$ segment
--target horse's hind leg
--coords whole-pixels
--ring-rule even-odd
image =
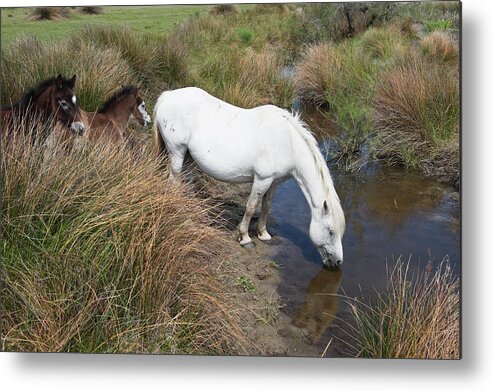
[[[255,178],[253,183],[251,192],[249,198],[247,202],[245,213],[241,222],[239,226],[239,241],[242,246],[247,247],[252,247],[253,245],[252,241],[248,233],[249,224],[252,217],[260,201],[272,184],[272,179],[261,179]]]
[[[178,180],[181,174],[183,167],[185,157],[187,150],[184,148],[175,148],[177,149],[172,149],[170,152],[170,158],[171,176],[174,180]]]
[[[263,241],[267,241],[271,240],[271,236],[268,232],[266,228],[268,216],[270,210],[272,205],[273,198],[277,184],[273,183],[267,191],[263,197],[262,202],[261,214],[260,214],[257,226],[257,234],[259,239]]]

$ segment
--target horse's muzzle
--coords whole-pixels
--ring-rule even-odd
[[[325,265],[331,269],[336,269],[341,267],[343,262],[343,260],[338,258],[333,254],[329,252],[322,246],[318,248],[323,260],[324,265]]]
[[[84,124],[81,122],[72,122],[70,128],[75,134],[79,136],[83,135],[85,128]]]

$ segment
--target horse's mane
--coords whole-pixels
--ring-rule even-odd
[[[117,92],[106,101],[103,105],[103,106],[96,112],[101,114],[106,112],[119,102],[119,101],[127,96],[131,93],[135,92],[137,88],[138,87],[132,86],[122,86],[121,90]]]
[[[343,211],[328,168],[326,162],[321,153],[317,142],[312,132],[309,130],[307,125],[301,119],[298,113],[292,114],[287,111],[289,123],[291,123],[308,147],[312,154],[320,174],[327,197],[329,206],[334,214],[334,222],[342,237],[345,229],[345,219]]]
[[[55,82],[56,77],[53,77],[42,81],[32,88],[23,94],[18,102],[14,104],[10,105],[2,106],[2,110],[16,109],[21,110],[27,109],[36,99],[38,97],[49,87]],[[64,78],[63,82],[65,83],[66,81]]]

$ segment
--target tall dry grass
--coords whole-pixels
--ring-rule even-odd
[[[36,7],[30,12],[29,16],[31,20],[36,21],[41,21],[45,20],[50,21],[55,21],[64,18],[69,18],[71,15],[71,10],[67,7]]]
[[[89,146],[79,140],[68,153],[67,148],[58,138],[52,139],[48,147],[38,140],[32,141],[19,128],[9,135],[2,133],[2,280],[2,350],[13,351],[122,352],[217,354],[247,353],[249,348],[238,321],[238,305],[232,300],[228,263],[228,255],[224,232],[211,226],[210,216],[215,214],[207,199],[197,199],[187,186],[170,183],[167,169],[162,169],[146,146],[140,149],[116,148],[104,145]]]
[[[56,43],[47,44],[33,37],[21,37],[7,47],[2,49],[2,72],[1,77],[2,103],[7,104],[16,101],[26,89],[56,74],[77,74],[76,92],[80,106],[89,111],[95,111],[104,101],[110,97],[119,86],[132,84],[141,86],[145,91],[148,102],[153,102],[163,90],[191,85],[193,77],[188,65],[187,49],[173,36],[168,36],[158,40],[135,32],[124,26],[88,26]]]
[[[460,359],[460,304],[459,281],[446,259],[434,271],[429,263],[425,272],[412,274],[410,270],[410,262],[404,262],[399,258],[391,269],[388,269],[388,287],[384,293],[378,293],[366,303],[355,299],[348,299],[353,322],[346,325],[346,341],[356,357],[389,358]]]
[[[137,34],[127,26],[113,25],[93,26],[89,25],[80,30],[80,32],[73,37],[85,43],[89,42],[100,48],[105,49],[110,48],[118,52],[128,63],[131,67],[134,73],[139,74],[144,72],[152,75],[156,73],[157,64],[152,61],[153,56],[153,52],[150,48],[149,37],[142,34]]]
[[[6,48],[2,50],[2,70],[1,77],[2,103],[6,104],[17,101],[25,90],[36,85],[41,81],[57,74],[68,75],[77,74],[77,79],[75,88],[79,105],[89,111],[95,111],[101,103],[112,95],[118,86],[132,84],[136,81],[131,68],[128,63],[116,50],[108,48],[99,48],[90,43],[73,40],[67,40],[56,43],[44,43],[33,37],[22,37]]]
[[[425,36],[421,41],[420,45],[422,52],[432,60],[433,60],[454,66],[458,66],[460,56],[458,44],[447,34],[441,31],[435,31]]]
[[[235,51],[227,54],[219,53],[210,56],[202,66],[199,75],[200,85],[214,95],[232,104],[245,108],[250,108],[266,104],[275,104],[282,107],[290,107],[294,93],[293,82],[282,75],[282,65],[272,50],[266,49],[260,52],[248,48],[243,51]]]
[[[361,38],[357,40],[345,41],[338,44],[326,43],[319,44],[308,47],[302,59],[295,68],[295,89],[298,95],[305,103],[320,106],[325,106],[332,117],[341,129],[350,134],[357,132],[368,133],[370,126],[369,117],[371,97],[373,93],[374,79],[378,66],[373,59],[362,50]]]
[[[429,163],[437,171],[435,176],[448,182],[457,182],[459,174],[459,150],[458,146],[460,110],[458,69],[444,67],[434,62],[430,62],[417,55],[408,56],[399,64],[383,74],[377,88],[375,99],[375,123],[378,140],[378,155],[385,157],[390,164],[397,164],[412,168],[422,168]],[[446,154],[448,158],[444,159],[442,154]],[[444,164],[437,165],[432,162]],[[433,168],[428,172],[432,174]]]
[[[283,67],[287,63],[286,54],[296,42],[298,29],[294,28],[299,20],[292,12],[280,12],[278,7],[268,7],[254,7],[232,14],[224,14],[219,18],[209,14],[190,18],[171,32],[169,39],[181,46],[186,54],[193,84],[204,89],[222,99],[242,107],[249,107],[269,103],[290,108],[293,96],[292,81],[282,75]]]
[[[374,59],[391,62],[396,58],[401,58],[409,46],[409,42],[406,38],[406,36],[398,27],[391,25],[385,28],[369,28],[361,37],[361,54],[364,56],[369,56]]]
[[[328,100],[327,95],[332,90],[332,86],[336,83],[337,73],[341,72],[341,57],[332,43],[323,43],[321,44],[307,47],[302,60],[296,67],[294,79],[296,95],[301,98],[307,103],[312,104],[318,107],[326,104]]]
[[[80,7],[79,10],[81,13],[91,15],[99,15],[104,13],[104,11],[103,7],[97,6],[87,6],[83,7]]]
[[[390,25],[384,28],[370,28],[356,38],[338,43],[326,42],[308,46],[296,67],[294,80],[296,95],[308,105],[314,105],[326,111],[341,130],[341,135],[337,137],[335,154],[348,170],[361,169],[367,159],[381,158],[386,164],[404,166],[409,169],[416,169],[442,181],[458,185],[459,171],[459,77],[457,44],[444,33],[433,33],[424,38],[417,49],[410,37],[395,25]],[[360,151],[367,142],[372,156],[363,156]]]

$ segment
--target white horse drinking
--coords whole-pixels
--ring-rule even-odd
[[[345,227],[344,215],[327,166],[313,136],[299,119],[283,109],[270,105],[249,109],[239,108],[218,99],[198,88],[192,87],[163,92],[156,103],[154,114],[154,135],[158,154],[167,149],[173,175],[180,175],[187,151],[202,171],[218,180],[233,183],[253,183],[245,213],[239,227],[239,240],[241,245],[248,247],[253,246],[248,230],[251,217],[262,199],[261,213],[258,220],[257,233],[260,240],[267,241],[271,239],[266,227],[268,215],[276,185],[290,177],[295,177],[311,209],[310,237],[322,256],[324,262],[330,266],[339,266],[343,260],[342,239]]]

